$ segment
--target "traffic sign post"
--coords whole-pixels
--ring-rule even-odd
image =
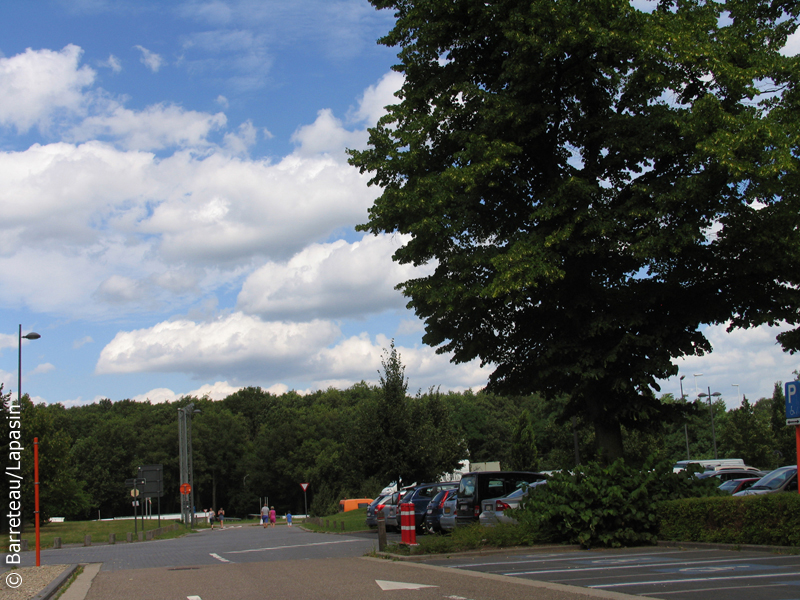
[[[300,485],[303,490],[304,494],[305,516],[307,519],[308,517],[307,501],[307,497],[306,493],[309,485],[309,483],[300,483]]]
[[[798,466],[798,471],[800,471],[800,381],[795,381],[785,383],[785,400],[786,426],[795,426],[796,450],[796,463]],[[798,493],[800,493],[800,486],[798,486]]]

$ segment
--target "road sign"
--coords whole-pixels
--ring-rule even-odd
[[[785,383],[785,401],[786,425],[800,425],[800,381],[795,381]]]
[[[143,479],[137,478],[133,478],[131,479],[126,479],[125,483],[126,487],[131,487],[131,488],[143,485],[145,484],[145,480]]]
[[[139,496],[140,492],[139,490],[135,489],[134,490],[130,490],[130,495],[133,497]]]
[[[186,495],[190,494],[191,492],[191,488],[190,484],[186,483],[180,485],[180,493]]]
[[[306,491],[309,486],[309,483],[300,483],[300,485],[304,492]]]

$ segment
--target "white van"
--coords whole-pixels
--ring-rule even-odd
[[[719,467],[725,467],[729,468],[734,467],[741,468],[745,467],[744,459],[715,459],[711,460],[685,460],[677,461],[673,467],[673,472],[677,473],[686,469],[690,465],[699,465],[703,471],[715,469]]]

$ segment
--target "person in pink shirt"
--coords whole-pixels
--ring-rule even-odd
[[[276,512],[273,505],[272,507],[271,505],[269,513],[269,517],[270,523],[272,527],[275,527],[276,519]]]

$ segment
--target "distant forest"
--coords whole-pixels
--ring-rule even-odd
[[[94,404],[67,408],[59,404],[33,404],[26,395],[22,400],[22,426],[23,509],[29,522],[33,516],[33,437],[39,438],[42,517],[63,516],[70,520],[132,515],[131,497],[125,483],[141,465],[163,464],[165,493],[161,500],[161,513],[179,513],[178,409],[192,402],[199,411],[193,418],[194,477],[197,509],[224,507],[228,517],[258,512],[259,500],[267,497],[279,513],[304,511],[304,498],[300,483],[309,483],[307,499],[310,514],[330,514],[343,497],[373,497],[384,487],[400,478],[404,484],[431,480],[456,469],[460,460],[476,462],[499,461],[503,467],[545,470],[572,469],[577,459],[584,463],[595,459],[594,429],[586,422],[559,419],[567,399],[545,399],[539,396],[499,396],[481,392],[440,392],[436,390],[392,397],[384,387],[361,383],[344,390],[330,389],[305,395],[290,392],[277,396],[258,388],[244,388],[220,401],[189,397],[170,403],[102,400]],[[750,465],[767,469],[795,462],[794,431],[785,426],[782,384],[776,383],[773,396],[728,411],[719,399],[712,405],[719,457],[741,457]],[[684,423],[650,423],[646,430],[624,432],[627,463],[640,465],[649,454],[674,461],[688,458],[701,459],[713,457],[709,404],[696,400],[693,415]],[[4,473],[9,463],[9,418],[0,419],[4,449],[0,459]],[[8,412],[11,397],[0,388],[3,412]],[[663,395],[662,403],[682,402],[669,395]]]

